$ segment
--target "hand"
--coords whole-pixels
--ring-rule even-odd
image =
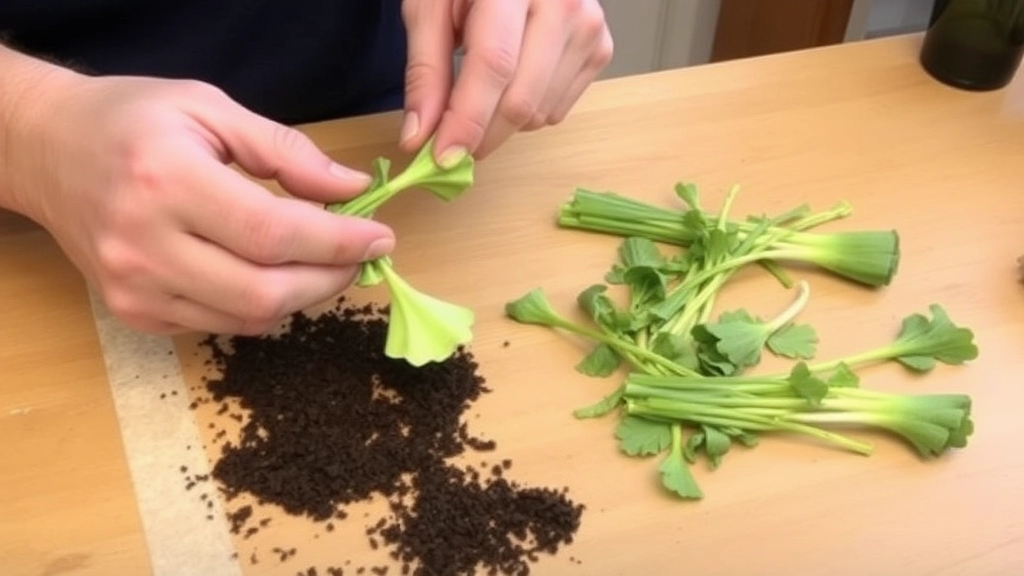
[[[171,333],[192,330],[239,334],[262,334],[291,313],[334,296],[352,283],[361,261],[389,253],[394,243],[392,231],[378,222],[329,214],[317,203],[348,198],[365,189],[370,177],[335,164],[301,133],[252,114],[209,85],[196,82],[120,77],[94,78],[58,73],[47,76],[51,84],[16,110],[18,121],[11,129],[17,145],[8,148],[5,181],[19,210],[46,227],[119,319],[142,332]],[[275,179],[293,198],[274,194],[226,164],[233,162],[256,178]]]
[[[402,10],[408,35],[409,51],[406,79],[406,112],[400,141],[406,150],[416,150],[435,130],[439,162],[466,151],[482,159],[518,130],[531,130],[561,122],[585,90],[612,58],[613,44],[599,0],[404,0]],[[459,76],[453,83],[453,50],[460,42],[465,51]]]

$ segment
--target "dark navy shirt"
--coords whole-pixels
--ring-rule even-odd
[[[219,87],[247,108],[278,121],[291,124],[401,108],[402,102],[406,44],[398,0],[0,0],[0,38],[16,49],[95,75],[127,74],[203,80]]]

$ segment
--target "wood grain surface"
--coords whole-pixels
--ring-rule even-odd
[[[576,542],[557,557],[541,559],[534,574],[688,574],[973,575],[1018,574],[1024,564],[1024,417],[1024,290],[1015,259],[1024,252],[1024,83],[1019,79],[1002,91],[970,94],[938,84],[922,72],[916,60],[920,37],[910,35],[606,81],[594,86],[567,121],[557,128],[519,135],[479,166],[475,188],[449,205],[420,192],[398,198],[379,213],[399,237],[394,262],[405,278],[424,291],[472,307],[478,316],[473,351],[493,392],[474,405],[471,428],[497,441],[499,454],[515,461],[511,474],[525,484],[562,486],[587,507]],[[792,269],[811,284],[811,300],[801,319],[819,329],[819,356],[830,357],[890,341],[904,316],[940,302],[956,322],[974,329],[981,356],[967,367],[941,367],[925,378],[913,378],[894,365],[866,372],[863,386],[898,391],[958,391],[973,395],[976,431],[968,448],[926,464],[900,441],[878,434],[857,434],[877,445],[872,457],[859,457],[787,436],[771,436],[754,449],[732,451],[717,471],[695,468],[707,498],[698,503],[676,501],[658,488],[654,461],[630,459],[616,452],[611,420],[577,421],[570,411],[597,399],[617,382],[585,378],[572,368],[585,351],[578,341],[538,327],[518,325],[502,316],[504,303],[540,286],[559,309],[572,314],[576,294],[601,278],[613,260],[618,239],[556,228],[556,210],[576,186],[619,192],[664,205],[673,205],[672,186],[679,181],[694,182],[711,206],[735,183],[741,186],[734,213],[779,212],[805,202],[820,210],[846,199],[855,213],[828,230],[894,228],[901,234],[902,262],[893,285],[870,291],[811,270]],[[0,217],[0,574],[147,574],[150,567],[83,283],[46,236],[21,218]],[[245,575],[292,574],[312,564],[386,562],[386,553],[368,549],[355,523],[326,538],[305,522],[278,515],[271,529],[235,543]],[[304,127],[335,159],[363,167],[380,154],[404,163],[394,144],[400,118],[389,114]],[[770,316],[792,297],[765,274],[752,270],[735,278],[720,299],[722,308],[743,307]],[[175,340],[186,379],[194,386],[202,376],[195,335]],[[302,551],[288,563],[246,562],[251,549],[294,542]],[[204,431],[218,416],[198,410],[195,424]],[[380,299],[380,294],[353,288],[355,300]]]

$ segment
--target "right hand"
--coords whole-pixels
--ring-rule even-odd
[[[16,210],[44,225],[121,322],[146,333],[172,333],[193,330],[230,334],[264,334],[291,313],[334,296],[353,283],[360,262],[390,253],[395,240],[387,226],[367,219],[340,216],[323,210],[322,203],[350,198],[365,189],[370,177],[335,164],[301,133],[251,113],[207,83],[130,77],[83,77],[63,70],[47,75],[46,84],[32,89],[36,97],[19,105],[8,145],[5,180]],[[276,195],[227,165],[232,162],[255,178],[275,179],[293,198]]]

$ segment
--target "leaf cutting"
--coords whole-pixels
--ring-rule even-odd
[[[894,361],[915,374],[929,373],[939,364],[960,365],[979,355],[972,330],[956,325],[942,306],[934,303],[905,317],[894,339],[867,350],[828,360],[816,360],[819,337],[812,325],[798,321],[810,298],[812,289],[806,280],[794,282],[786,264],[809,264],[858,286],[876,290],[892,283],[900,260],[899,237],[895,230],[820,232],[815,228],[850,215],[853,208],[846,201],[818,213],[803,204],[779,215],[758,215],[740,219],[731,215],[739,187],[728,190],[717,214],[705,209],[695,185],[680,183],[674,187],[681,209],[660,208],[616,193],[577,189],[559,209],[558,224],[564,228],[621,237],[615,260],[600,283],[591,284],[576,299],[588,322],[574,322],[553,309],[540,287],[505,305],[506,315],[518,322],[543,326],[590,340],[594,347],[575,367],[584,374],[604,379],[624,373],[620,382],[599,401],[575,410],[576,418],[595,418],[615,414],[620,418],[615,434],[620,451],[631,457],[661,457],[658,470],[663,488],[681,499],[700,499],[705,496],[690,469],[702,456],[711,469],[717,468],[735,444],[753,448],[766,433],[797,435],[856,454],[871,455],[875,446],[849,435],[856,428],[874,428],[896,435],[923,458],[933,458],[965,446],[974,429],[969,395],[883,392],[861,388],[861,372],[873,365]],[[722,289],[742,267],[762,266],[793,296],[774,317],[763,319],[738,306],[714,315]],[[793,362],[789,371],[766,375],[757,369],[766,353]],[[612,297],[613,286],[625,293],[619,301]]]
[[[390,257],[384,257],[362,263],[357,285],[367,287],[383,282],[390,293],[389,321],[385,350],[386,356],[405,360],[415,366],[442,361],[456,352],[459,346],[472,340],[473,310],[441,300],[417,290],[398,274]],[[363,193],[349,201],[327,205],[326,209],[337,214],[367,218],[372,217],[381,206],[400,192],[421,187],[444,201],[451,201],[473,185],[474,177],[474,160],[468,153],[448,168],[434,162],[432,138],[424,144],[404,170],[392,177],[389,174],[391,163],[387,158],[378,158],[373,162],[374,170],[372,182]]]

